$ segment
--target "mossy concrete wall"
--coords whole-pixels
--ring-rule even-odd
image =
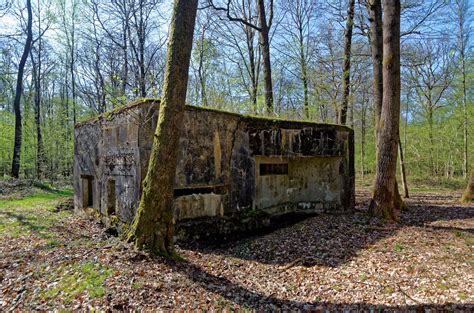
[[[267,218],[292,213],[313,214],[319,212],[344,212],[352,209],[354,205],[354,146],[352,129],[335,125],[257,118],[188,106],[183,120],[175,185],[175,218],[180,234],[201,236],[252,228],[266,223]],[[155,101],[144,101],[102,116],[97,119],[77,125],[75,132],[74,180],[76,210],[89,205],[84,197],[84,190],[92,179],[93,200],[91,206],[99,212],[105,222],[110,224],[111,216],[125,224],[132,222],[140,198],[142,181],[146,173],[153,135],[156,124],[159,103]],[[249,216],[266,218],[250,222]]]

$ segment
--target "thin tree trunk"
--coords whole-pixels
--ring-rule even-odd
[[[71,83],[72,95],[73,104],[72,102],[73,114],[73,130],[77,120],[77,108],[76,110],[77,102],[76,88],[75,65],[75,24],[76,12],[77,8],[76,7],[77,3],[73,2],[73,14],[71,20],[72,20],[71,31],[71,37],[70,52],[71,56],[70,61]]]
[[[139,49],[140,57],[139,55],[140,79],[140,96],[143,98],[147,97],[146,96],[146,81],[145,58],[145,41],[146,39],[144,26],[143,5],[144,7],[143,1],[141,1],[140,6],[140,14],[139,31],[138,35],[139,39]]]
[[[463,175],[465,179],[467,177],[468,167],[468,161],[469,163],[468,156],[468,124],[467,101],[466,80],[465,61],[464,57],[463,55],[462,64],[462,73],[463,95],[463,149]]]
[[[122,96],[126,97],[127,92],[128,78],[128,70],[129,72],[128,66],[129,68],[128,61],[128,45],[127,41],[128,41],[127,35],[128,31],[128,21],[124,21],[123,40],[123,46],[122,51],[124,59],[123,67],[122,80]]]
[[[379,141],[379,153],[377,163],[373,197],[368,208],[372,214],[394,221],[398,219],[399,213],[403,206],[403,202],[399,203],[400,199],[397,198],[396,168],[397,164],[397,152],[399,140],[400,98],[400,1],[394,0],[384,0],[383,11],[384,9],[383,36],[383,102],[380,120]]]
[[[462,12],[464,5],[460,9],[460,18],[459,22],[460,32],[460,43],[461,65],[462,91],[462,96],[463,118],[463,177],[467,179],[468,171],[468,125],[467,102],[467,98],[466,75],[465,56],[464,21],[464,16]],[[461,2],[464,4],[464,1]]]
[[[374,119],[376,143],[378,146],[379,123],[382,106],[383,91],[382,68],[382,57],[383,53],[382,34],[382,15],[381,0],[368,0],[368,9],[370,25],[369,41],[373,64],[373,68],[374,112]]]
[[[203,73],[204,59],[204,47],[205,33],[206,27],[203,27],[200,40],[199,53],[199,55],[198,76],[200,84],[201,92],[200,91],[201,99],[201,105],[206,106],[208,105],[206,93],[206,84]]]
[[[175,0],[169,38],[162,100],[159,110],[159,116],[150,157],[147,174],[144,180],[141,201],[129,233],[128,237],[139,249],[147,249],[154,253],[172,257],[176,256],[173,243],[174,229],[172,202],[179,142],[180,131],[184,113],[189,67],[198,0]]]
[[[269,33],[269,29],[266,18],[264,0],[258,0],[257,4],[260,26],[260,41],[262,49],[263,65],[263,70],[265,90],[265,101],[267,108],[267,112],[273,112],[273,92],[271,71],[270,52]]]
[[[347,122],[347,116],[348,106],[350,91],[350,79],[351,57],[351,48],[352,38],[353,24],[354,10],[355,0],[349,0],[348,5],[346,26],[345,35],[344,57],[343,68],[343,77],[342,86],[343,92],[342,99],[339,116],[339,124],[345,125]]]
[[[361,123],[361,175],[362,179],[364,178],[365,174],[365,158],[366,150],[365,152],[366,136],[366,109],[365,105],[366,99],[366,93],[365,88],[364,86],[363,93],[362,102]]]
[[[404,193],[404,198],[409,198],[409,193],[406,176],[405,166],[404,161],[404,157],[402,145],[401,140],[399,140],[399,145],[400,165],[400,169],[402,185]]]
[[[300,24],[298,28],[299,35],[298,40],[299,38],[299,52],[300,62],[301,74],[301,78],[303,85],[303,90],[304,102],[303,101],[305,116],[308,120],[310,118],[309,105],[308,79],[307,69],[307,65],[304,47],[303,29]]]
[[[36,169],[37,179],[42,179],[44,158],[44,147],[42,138],[41,125],[41,76],[41,39],[39,39],[38,56],[38,63],[35,62],[32,54],[31,53],[32,69],[32,78],[35,92],[34,95],[34,114],[36,130],[37,144],[37,150]]]
[[[431,174],[433,175],[437,175],[437,171],[434,158],[434,143],[433,116],[433,112],[431,104],[429,104],[428,112],[429,136],[429,142],[430,160]]]
[[[14,104],[15,122],[15,131],[14,144],[12,164],[12,168],[11,173],[12,177],[19,178],[20,160],[22,140],[22,131],[21,110],[20,105],[23,88],[23,80],[24,68],[29,54],[31,49],[32,39],[32,11],[31,0],[27,0],[27,9],[28,13],[27,22],[27,36],[22,56],[19,63],[18,70],[16,87],[15,94]]]
[[[248,52],[249,70],[249,74],[251,82],[251,89],[250,94],[252,105],[254,112],[258,112],[257,103],[258,81],[258,69],[256,65],[259,62],[256,60],[254,44],[255,29],[251,28],[250,26],[244,25],[244,27],[246,38],[246,43]]]

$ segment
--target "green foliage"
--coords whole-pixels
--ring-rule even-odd
[[[11,112],[5,111],[0,110],[0,172],[0,177],[2,177],[10,172],[11,166],[13,149],[14,137],[14,116]]]

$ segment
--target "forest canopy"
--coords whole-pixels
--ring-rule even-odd
[[[375,147],[371,52],[368,38],[370,24],[366,1],[312,0],[285,0],[263,1],[268,34],[268,51],[272,97],[270,110],[264,48],[258,1],[200,1],[196,23],[189,75],[187,103],[243,113],[338,124],[342,102],[347,102],[347,124],[354,128],[356,144],[356,172],[361,177],[375,173]],[[123,105],[140,97],[161,97],[171,10],[171,1],[149,0],[32,0],[32,43],[25,62],[20,106],[22,130],[20,173],[22,177],[56,179],[69,178],[71,174],[75,123]],[[474,149],[470,135],[474,132],[472,26],[472,3],[464,0],[448,1],[438,0],[420,1],[404,0],[401,7],[401,109],[400,140],[403,146],[408,175],[426,177],[467,177]],[[14,104],[18,70],[27,38],[28,18],[27,1],[2,0],[0,6],[0,177],[10,175],[13,155],[15,124]],[[347,50],[347,30],[350,24],[352,30],[349,48],[350,72],[346,70]]]

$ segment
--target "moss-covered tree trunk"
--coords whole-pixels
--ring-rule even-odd
[[[383,49],[382,8],[381,0],[367,0],[367,6],[370,24],[369,41],[372,58],[373,68],[373,84],[374,102],[373,106],[376,144],[376,162],[378,162],[378,157],[380,149],[379,146],[379,137],[380,129],[383,125],[379,123],[381,118],[382,105],[383,101],[383,92],[384,88],[382,71],[383,72],[382,60],[383,54]],[[400,209],[407,209],[407,208],[403,201],[399,192],[397,182],[395,181],[393,193],[395,198],[396,207]]]
[[[462,198],[463,203],[464,202],[473,202],[474,200],[474,162],[472,165],[470,178],[468,184]]]
[[[175,254],[173,241],[174,229],[172,202],[178,150],[178,144],[184,112],[193,36],[198,0],[175,0],[169,38],[162,99],[159,111],[159,116],[150,157],[147,174],[143,182],[141,200],[128,236],[129,240],[133,242],[137,248],[148,250],[153,253],[173,257]]]
[[[372,213],[390,220],[397,220],[403,202],[399,198],[398,188],[396,188],[396,173],[399,133],[400,105],[400,1],[396,0],[384,0],[383,7],[384,16],[383,25],[383,60],[382,64],[383,68],[382,72],[383,82],[383,96],[382,107],[379,124],[378,149],[378,154],[373,196],[369,208]]]

